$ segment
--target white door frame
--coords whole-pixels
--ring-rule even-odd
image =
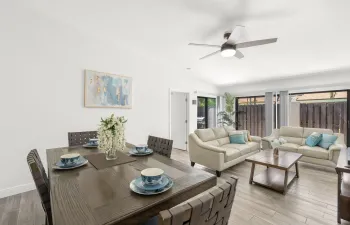
[[[189,129],[190,119],[189,114],[191,103],[190,96],[191,96],[189,91],[186,91],[174,89],[169,88],[169,139],[173,138],[172,137],[171,131],[172,127],[172,112],[171,114],[172,108],[172,101],[171,96],[172,92],[182,93],[186,94],[187,100],[187,110],[186,115],[187,119],[186,130],[186,135],[187,149],[186,149],[188,152],[188,141]]]

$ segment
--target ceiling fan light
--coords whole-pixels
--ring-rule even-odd
[[[221,52],[222,57],[226,57],[224,58],[229,57],[233,57],[235,55],[236,51],[235,49],[223,49]]]

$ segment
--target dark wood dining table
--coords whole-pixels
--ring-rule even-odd
[[[83,167],[70,170],[56,170],[51,167],[59,160],[61,155],[69,153],[79,153],[84,156],[85,155],[101,153],[99,150],[80,147],[62,147],[64,148],[47,149],[48,172],[49,176],[52,214],[54,225],[125,225],[142,224],[150,218],[157,215],[161,211],[175,206],[195,196],[216,185],[217,179],[215,175],[209,173],[189,166],[177,161],[155,153],[149,156],[135,157],[136,161],[99,170],[89,163]],[[140,195],[131,191],[129,185],[131,181],[139,176],[142,169],[154,167],[163,169],[166,175],[172,178],[174,182],[174,186],[169,190],[159,195],[147,196]]]

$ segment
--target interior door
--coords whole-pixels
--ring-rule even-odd
[[[173,141],[173,147],[179,149],[183,150],[187,150],[187,124],[188,120],[187,115],[187,94],[185,93],[176,92],[172,92],[171,97],[171,137]]]

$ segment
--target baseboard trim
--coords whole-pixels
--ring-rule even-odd
[[[0,190],[0,198],[4,198],[10,196],[25,192],[36,189],[35,188],[35,184],[33,183],[27,183],[29,184],[25,184],[16,186],[13,187]]]

